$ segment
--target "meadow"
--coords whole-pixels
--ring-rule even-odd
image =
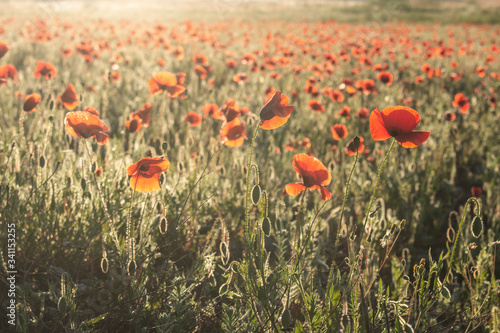
[[[1,243],[0,332],[500,332],[500,265],[496,260],[500,229],[500,118],[498,101],[500,86],[500,28],[497,7],[414,7],[372,2],[342,7],[239,7],[217,0],[215,6],[198,12],[178,7],[175,15],[171,11],[104,13],[63,9],[38,15],[14,5],[0,15],[0,236]]]

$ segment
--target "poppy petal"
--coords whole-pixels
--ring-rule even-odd
[[[148,81],[148,85],[151,95],[154,95],[161,92],[162,91],[156,81],[151,77]]]
[[[419,146],[425,142],[427,140],[431,133],[430,132],[420,131],[412,131],[414,132],[406,133],[402,134],[395,137],[399,144],[405,148],[414,148]]]
[[[382,116],[381,112],[377,109],[376,109],[372,111],[372,112],[369,119],[371,135],[374,141],[384,140],[390,138],[391,136],[388,132],[385,126]]]
[[[159,179],[159,173],[152,174],[151,176],[146,176],[142,174],[138,173],[130,177],[130,185],[132,189],[138,192],[150,192],[155,191],[161,189]]]
[[[407,133],[413,131],[419,122],[420,118],[419,114],[414,110],[408,107],[402,106],[396,106],[394,107],[388,107],[382,110],[381,115],[382,113],[383,122],[387,131],[388,131],[391,136],[397,136],[393,133],[403,134],[401,133]]]
[[[285,192],[289,195],[295,196],[299,194],[301,192],[307,188],[301,183],[289,183],[291,184],[287,184],[285,188]]]

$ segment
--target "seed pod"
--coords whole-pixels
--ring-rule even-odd
[[[168,227],[167,220],[165,217],[162,217],[159,222],[159,229],[161,234],[165,234],[167,230]]]
[[[40,168],[44,168],[45,164],[45,157],[42,155],[39,160],[39,164]]]
[[[101,261],[101,269],[104,274],[106,274],[108,271],[108,259],[105,257],[103,257]]]
[[[225,282],[219,289],[219,295],[221,295],[225,294],[228,290],[228,286]]]
[[[286,328],[290,325],[291,319],[291,314],[289,309],[287,308],[285,308],[282,314],[281,319],[281,323],[284,328]]]
[[[86,182],[85,178],[82,178],[81,181],[81,187],[84,192],[86,189]]]
[[[164,152],[165,151],[168,149],[168,142],[164,141],[162,144],[162,148]]]
[[[269,218],[268,217],[264,217],[262,224],[262,230],[267,237],[269,237],[271,232],[271,222]]]
[[[472,235],[476,238],[479,238],[481,235],[483,231],[483,224],[482,220],[479,216],[475,216],[471,224],[471,231]]]
[[[91,166],[91,172],[94,173],[95,173],[97,169],[96,162],[93,162]]]
[[[128,265],[128,273],[129,275],[133,275],[135,273],[137,266],[135,260],[131,260]]]
[[[261,189],[259,185],[257,183],[252,189],[252,201],[254,205],[257,205],[259,203],[261,195]]]
[[[443,286],[441,290],[441,294],[444,298],[449,300],[451,297],[451,295],[449,289],[447,287]]]
[[[355,138],[354,136],[353,142],[354,148],[357,149],[359,148],[360,144],[360,139],[357,135]]]
[[[58,301],[58,309],[62,314],[66,313],[67,309],[67,304],[66,299],[62,296],[61,296]]]

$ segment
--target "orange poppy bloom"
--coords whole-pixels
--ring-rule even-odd
[[[480,197],[482,193],[482,189],[481,187],[473,186],[471,188],[471,192],[474,197]]]
[[[362,107],[356,114],[356,116],[362,120],[367,119],[369,116],[369,111],[366,107]]]
[[[149,103],[145,103],[143,107],[139,110],[135,112],[135,116],[136,114],[140,119],[144,127],[149,127],[151,120],[150,112],[152,108],[152,105]]]
[[[332,137],[336,140],[338,141],[347,137],[348,133],[347,127],[345,125],[341,124],[337,124],[331,127]]]
[[[415,131],[414,129],[420,121],[420,115],[414,110],[405,106],[396,106],[394,107],[388,107],[380,111],[377,109],[373,110],[369,118],[371,135],[373,139],[377,141],[386,139],[393,136],[403,148],[414,148],[419,146],[427,140],[431,132],[419,131]]]
[[[308,104],[309,108],[317,112],[321,113],[325,112],[325,108],[324,107],[319,101],[315,100],[310,100]]]
[[[200,126],[202,122],[202,118],[200,115],[193,111],[189,111],[187,115],[185,116],[185,120],[189,125],[193,127]]]
[[[7,83],[7,79],[10,78],[14,80],[15,81],[17,81],[17,78],[16,78],[18,74],[16,69],[14,65],[9,64],[4,65],[0,66],[0,85],[5,84]]]
[[[211,103],[207,104],[206,104],[202,107],[203,117],[206,118],[207,116],[211,116],[214,119],[220,119],[218,120],[224,119],[224,116],[219,112],[219,108],[217,104]]]
[[[295,170],[302,178],[302,183],[291,183],[286,185],[284,192],[289,195],[295,196],[305,190],[320,190],[322,202],[331,198],[331,194],[324,186],[330,184],[331,180],[331,175],[321,161],[314,157],[304,154],[296,154],[293,159],[293,166]]]
[[[167,91],[169,98],[176,98],[187,89],[183,85],[179,84],[176,75],[169,72],[157,72],[154,76],[149,78],[148,83],[149,88],[151,95],[162,93],[163,91]]]
[[[337,102],[342,103],[344,100],[344,95],[340,92],[336,90],[333,90],[330,95],[332,102]]]
[[[164,59],[160,58],[157,59],[157,63],[160,67],[164,67],[166,65],[166,61]]]
[[[262,108],[260,112],[260,117],[261,121],[260,128],[267,130],[275,129],[285,124],[288,120],[290,116],[292,111],[294,110],[294,106],[288,105],[289,101],[288,97],[286,95],[282,95],[280,91],[276,91],[272,97]]]
[[[351,110],[349,106],[344,105],[340,111],[339,112],[337,116],[341,116],[346,118],[349,119],[351,118],[350,111]]]
[[[197,65],[193,67],[196,73],[199,77],[201,79],[206,79],[208,75],[208,74],[212,72],[212,68],[211,66],[207,66]]]
[[[74,110],[79,104],[79,97],[76,93],[74,86],[70,83],[65,90],[63,94],[58,96],[59,100],[61,100],[65,108],[69,110],[70,111]]]
[[[46,62],[38,61],[35,70],[33,74],[34,74],[35,78],[40,78],[41,76],[45,77],[46,80],[52,79],[56,76],[57,72],[56,68],[49,62]]]
[[[202,65],[208,63],[208,57],[206,55],[200,54],[196,54],[198,55],[193,56],[193,63],[200,64]]]
[[[173,50],[174,57],[179,61],[183,60],[185,55],[185,52],[182,46],[176,46]]]
[[[237,64],[236,60],[232,59],[230,59],[226,61],[226,66],[229,68],[234,68],[238,65]]]
[[[445,120],[449,121],[453,121],[457,118],[456,117],[455,113],[451,112],[446,112],[445,115]]]
[[[99,145],[103,145],[109,140],[109,136],[104,132],[109,132],[109,129],[103,121],[93,114],[89,112],[81,111],[76,111],[74,112],[70,112],[66,115],[65,120],[66,130],[71,136],[78,137],[87,138],[92,137],[96,139]]]
[[[381,71],[377,76],[378,79],[382,82],[388,86],[391,86],[393,81],[393,75],[389,72],[385,71]]]
[[[24,111],[28,112],[29,113],[36,111],[36,107],[41,101],[41,97],[39,94],[35,93],[26,96],[23,107]]]
[[[67,57],[71,56],[72,52],[72,49],[71,48],[67,48],[65,49],[61,49],[61,54],[63,57]]]
[[[230,122],[241,115],[240,109],[238,105],[234,99],[230,98],[228,98],[220,108],[220,113],[223,119],[227,120],[226,121],[226,122]]]
[[[460,107],[460,112],[464,114],[468,112],[470,105],[469,100],[464,94],[460,93],[459,93],[455,95],[454,100],[451,104],[455,107]]]
[[[359,137],[360,141],[358,149],[357,150],[354,144],[354,138],[348,142],[345,149],[345,153],[350,156],[352,156],[356,154],[356,150],[358,153],[362,153],[365,150],[364,139],[363,137]]]
[[[159,156],[155,157],[146,157],[131,165],[127,169],[127,173],[130,177],[130,185],[132,189],[138,192],[152,192],[161,189],[159,177],[161,173],[168,170],[170,163],[166,156]]]
[[[221,138],[225,145],[231,147],[237,147],[241,146],[245,139],[247,138],[245,132],[245,123],[241,123],[240,119],[235,117],[235,119],[227,123],[221,128],[220,133]]]
[[[248,81],[248,75],[245,73],[238,73],[233,76],[233,81],[239,84],[243,84],[243,83]]]
[[[137,133],[142,127],[143,126],[140,118],[137,114],[133,113],[132,112],[129,116],[129,120],[126,121],[125,124],[126,127],[129,132],[133,133]]]
[[[1,41],[0,42],[0,58],[1,58],[8,52],[9,48],[7,44],[5,42]]]

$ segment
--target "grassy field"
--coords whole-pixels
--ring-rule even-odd
[[[131,1],[123,10],[92,2],[4,2],[0,18],[0,215],[1,224],[0,331],[30,332],[498,332],[500,328],[500,266],[497,261],[500,227],[500,116],[498,103],[500,84],[500,11],[490,3],[379,2],[266,5],[259,2],[200,1],[195,10],[183,4],[151,2],[144,8]]]

